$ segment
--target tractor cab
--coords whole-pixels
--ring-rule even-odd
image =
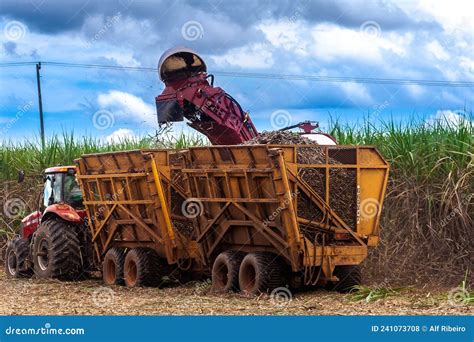
[[[45,208],[54,204],[67,204],[76,209],[82,209],[83,207],[81,190],[77,182],[75,174],[76,170],[75,166],[62,166],[58,167],[52,167],[45,170],[44,175],[45,182],[44,184],[44,188],[41,205]]]
[[[59,166],[48,168],[44,172],[44,186],[42,192],[39,194],[38,209],[22,219],[21,224],[21,234],[24,239],[29,239],[36,230],[41,222],[54,217],[58,217],[64,220],[76,223],[80,222],[86,214],[83,206],[82,193],[75,176],[76,170],[75,166]],[[19,175],[19,183],[24,179],[24,172]]]

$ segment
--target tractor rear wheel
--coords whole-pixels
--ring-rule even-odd
[[[103,280],[106,285],[124,285],[124,270],[125,250],[122,248],[113,247],[107,251],[103,263]]]
[[[5,272],[8,277],[13,278],[28,277],[32,275],[32,270],[28,268],[27,261],[29,253],[29,245],[27,240],[17,237],[8,242],[5,257]]]
[[[354,286],[357,286],[361,284],[361,280],[362,278],[360,266],[356,265],[349,265],[347,266],[336,266],[333,273],[339,278],[339,281],[334,284],[333,290],[345,293],[349,292],[354,290]]]
[[[284,286],[284,273],[281,264],[277,255],[270,253],[250,253],[244,257],[239,270],[239,285],[241,290],[246,293],[254,295],[272,290],[280,286]]]
[[[245,255],[243,252],[233,251],[225,251],[227,252],[220,253],[214,262],[212,270],[212,286],[214,291],[219,292],[226,293],[224,292],[239,291],[239,269],[242,261]]]
[[[155,251],[149,248],[133,248],[126,254],[124,265],[124,279],[126,286],[130,287],[153,286],[158,286],[161,280],[159,258]]]
[[[79,278],[82,272],[80,243],[76,233],[75,227],[64,221],[59,219],[51,219],[41,223],[39,227],[35,233],[33,247],[33,258],[35,274],[38,278],[55,278],[63,280],[74,280]]]

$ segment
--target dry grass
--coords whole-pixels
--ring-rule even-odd
[[[470,315],[474,314],[474,307],[466,305],[454,306],[449,303],[443,290],[408,290],[374,302],[354,302],[350,294],[346,295],[320,290],[294,294],[291,301],[282,303],[273,301],[270,296],[246,297],[238,294],[220,295],[212,294],[207,283],[190,283],[184,286],[171,288],[144,288],[132,289],[124,287],[103,287],[100,280],[91,280],[79,282],[62,282],[51,280],[21,279],[6,279],[3,270],[0,274],[0,315],[31,315],[35,314],[62,315],[91,314],[102,315]]]

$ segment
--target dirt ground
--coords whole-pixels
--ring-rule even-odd
[[[368,303],[361,301],[355,302],[350,294],[342,294],[320,290],[292,294],[288,292],[284,293],[284,299],[276,300],[273,296],[247,297],[240,294],[218,295],[211,292],[209,282],[194,282],[178,287],[132,289],[124,287],[104,287],[100,279],[77,282],[63,282],[51,280],[25,279],[7,279],[3,271],[0,272],[0,315],[7,315],[167,315],[470,315],[474,314],[474,306],[450,304],[447,298],[447,290],[407,289],[393,296]]]

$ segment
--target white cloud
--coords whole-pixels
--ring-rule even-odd
[[[147,103],[141,98],[132,94],[121,91],[113,90],[106,93],[98,94],[97,102],[101,109],[105,109],[111,111],[116,116],[123,118],[132,120],[140,124],[144,124],[146,126],[156,128],[157,124],[156,111],[155,107]]]
[[[450,56],[437,40],[432,41],[426,45],[426,49],[432,54],[439,60],[445,61],[449,59],[451,57]]]
[[[258,29],[262,31],[267,39],[274,47],[281,48],[287,51],[290,51],[299,55],[304,56],[308,55],[308,49],[310,42],[306,39],[304,39],[303,34],[305,31],[305,26],[300,22],[293,22],[283,20],[285,21],[268,21],[258,26]]]
[[[427,121],[428,125],[438,124],[448,126],[458,126],[467,124],[472,123],[466,116],[463,111],[442,110],[438,110],[435,114],[430,117]]]
[[[414,84],[409,84],[411,85],[406,85],[404,86],[408,91],[411,96],[415,98],[418,98],[426,93],[426,89],[424,87]]]
[[[331,24],[319,24],[311,29],[311,38],[315,44],[311,44],[311,50],[314,55],[323,60],[330,61],[342,58],[348,58],[359,61],[367,61],[368,63],[379,62],[384,62],[383,53],[388,52],[403,57],[406,53],[406,48],[411,42],[413,38],[410,34],[402,35],[393,33],[385,35],[381,31],[379,35],[369,36],[363,31],[345,28]]]
[[[125,140],[133,140],[137,138],[132,130],[123,128],[120,128],[111,134],[106,137],[106,141],[110,143],[117,143],[121,142]]]
[[[406,55],[406,49],[413,39],[413,34],[409,33],[401,34],[390,32],[384,32],[381,30],[372,35],[359,28],[352,29],[346,28],[333,24],[320,24],[309,26],[307,22],[271,21],[259,26],[259,28],[265,34],[266,38],[273,46],[287,50],[300,55],[305,56],[310,52],[324,60],[332,60],[339,57],[350,57],[359,60],[359,59],[380,60],[384,51],[390,52],[400,56]]]
[[[129,67],[138,67],[142,64],[133,57],[133,53],[129,51],[125,52],[115,51],[111,51],[109,52],[105,52],[103,56],[108,59],[114,61],[117,65]]]
[[[369,105],[373,103],[373,99],[365,86],[361,84],[350,82],[346,83],[340,83],[340,87],[351,101],[353,103],[360,105]]]
[[[470,77],[474,78],[474,55],[471,57],[460,57],[459,60],[460,61],[459,66],[464,70],[465,74],[470,75]]]
[[[418,10],[419,10],[431,16],[447,30],[463,29],[467,32],[472,32],[474,29],[474,22],[472,19],[472,14],[474,11],[474,4],[472,0],[456,0],[444,1],[422,0],[418,4]]]
[[[230,50],[225,55],[215,55],[211,56],[215,64],[222,67],[229,66],[235,66],[243,68],[256,69],[266,69],[272,67],[274,64],[273,54],[271,50],[270,46],[261,44],[255,44]]]

